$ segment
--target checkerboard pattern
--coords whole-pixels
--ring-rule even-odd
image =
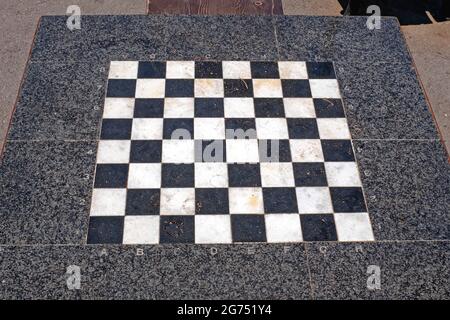
[[[193,243],[210,244],[252,242],[351,241],[371,241],[373,235],[333,64],[329,62],[284,61],[276,62],[241,61],[150,61],[111,61],[98,151],[96,171],[91,204],[88,243],[156,244],[161,243]]]

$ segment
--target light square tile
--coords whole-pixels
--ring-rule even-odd
[[[315,118],[316,116],[314,104],[313,99],[309,98],[284,98],[283,100],[284,104],[285,114],[287,118]]]
[[[224,110],[225,118],[254,118],[255,114],[253,98],[224,98]]]
[[[319,134],[321,139],[351,139],[350,132],[345,118],[318,118],[317,123]]]
[[[136,85],[136,93],[135,97],[138,98],[164,98],[165,94],[165,79],[138,79]]]
[[[226,163],[195,163],[195,188],[224,188],[228,187],[228,172]]]
[[[128,163],[130,158],[130,152],[131,140],[100,140],[98,146],[97,159],[97,163]]]
[[[337,80],[331,79],[311,79],[310,82],[311,93],[313,98],[322,98],[337,99],[341,98],[341,97]]]
[[[125,216],[126,198],[126,189],[93,189],[90,214],[92,216]]]
[[[164,104],[164,118],[194,118],[194,98],[166,98]]]
[[[223,77],[226,79],[250,79],[252,78],[251,73],[250,61],[223,61],[222,65],[223,67]]]
[[[166,68],[166,78],[169,79],[193,79],[195,76],[195,62],[193,61],[167,61]]]
[[[259,162],[259,148],[258,141],[254,139],[236,139],[232,140],[226,140],[226,155],[228,163],[254,163]]]
[[[357,187],[361,186],[361,183],[357,166],[355,162],[326,162],[325,167],[328,185],[332,187]]]
[[[261,163],[260,166],[262,187],[294,187],[295,183],[292,164],[290,163]]]
[[[195,243],[200,244],[226,244],[232,242],[231,229],[231,219],[230,215],[195,215]]]
[[[159,244],[160,220],[159,216],[126,216],[124,222],[123,244],[129,245],[146,244]]]
[[[298,242],[302,242],[302,232],[300,222],[300,216],[297,214],[265,214],[265,220],[267,241],[270,243]]]
[[[161,188],[160,215],[195,215],[195,188]]]
[[[195,139],[211,140],[220,139],[225,139],[225,123],[224,118],[194,118],[194,135]]]
[[[110,66],[108,79],[137,79],[138,73],[138,68],[139,62],[137,61],[111,61]]]
[[[283,97],[282,87],[280,79],[253,79],[253,83],[254,97],[259,98],[268,98],[272,97],[274,98],[278,97],[279,98]]]
[[[194,140],[162,140],[162,163],[193,163],[195,159],[195,153]]]
[[[285,118],[256,118],[256,128],[258,139],[288,139],[289,137],[287,122]]]
[[[262,188],[229,188],[229,204],[230,214],[260,214],[264,213],[264,208],[263,199]]]
[[[282,61],[278,62],[280,77],[282,79],[308,79],[308,75],[307,71],[306,64],[305,62],[289,61]]]
[[[288,142],[290,143],[291,155],[293,162],[323,162],[324,158],[320,139],[292,139]]]
[[[299,213],[306,214],[331,213],[333,213],[333,211],[329,189],[328,187],[300,187],[296,188],[296,192],[298,205]]]
[[[367,213],[338,213],[333,215],[334,216],[338,238],[339,241],[375,241],[374,237],[369,216]]]
[[[224,97],[224,84],[223,79],[195,79],[194,89],[194,93],[196,98],[211,98]]]
[[[163,119],[136,118],[134,118],[132,126],[132,134],[131,136],[132,140],[158,140],[162,139],[163,135]]]
[[[126,118],[128,119],[133,118],[135,99],[133,98],[105,98],[105,102],[103,114],[103,118],[106,119],[110,118],[111,119],[115,119],[113,118],[120,119]]]
[[[128,188],[134,189],[153,188],[161,188],[161,163],[132,163],[129,165],[128,184]]]

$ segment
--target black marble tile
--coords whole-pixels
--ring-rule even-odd
[[[334,212],[338,213],[351,212],[359,213],[360,212],[366,212],[366,206],[364,200],[364,196],[361,188],[357,187],[329,187],[330,191]]]
[[[97,188],[126,188],[127,184],[128,176],[128,164],[98,164],[96,168],[95,180],[94,187]]]
[[[339,99],[314,99],[313,101],[314,103],[315,111],[317,118],[345,118],[345,115],[342,103],[343,102]]]
[[[160,211],[160,189],[128,189],[127,192],[126,207],[125,211],[126,215],[159,215]]]
[[[320,138],[318,129],[316,119],[312,118],[288,118],[287,120],[289,135],[289,139],[318,139]]]
[[[165,118],[163,124],[163,138],[166,139],[172,139],[172,134],[175,133],[173,132],[181,134],[184,138],[184,134],[189,134],[191,138],[194,137],[194,128],[193,119],[184,119],[180,118],[176,119],[171,119]],[[173,138],[178,138],[178,136],[177,136]]]
[[[166,76],[166,63],[161,61],[141,61],[139,62],[138,71],[138,78],[163,78],[163,80]]]
[[[123,233],[124,219],[123,217],[108,216],[106,217],[90,217],[89,228],[88,236],[87,241],[88,244],[122,244]]]
[[[251,64],[251,70],[252,78],[256,78],[256,79],[260,78],[279,79],[280,77],[279,73],[278,64],[277,62],[276,62],[254,61],[252,61]]]
[[[254,98],[254,102],[255,114],[256,117],[267,117],[272,118],[281,117],[285,117],[283,99],[279,98]]]
[[[194,188],[195,183],[194,182],[194,164],[174,164],[162,163],[162,188]]]
[[[221,61],[197,61],[195,64],[195,78],[214,78],[219,79],[223,78],[223,74],[222,65]]]
[[[295,188],[263,188],[264,208],[265,213],[294,213],[298,212],[296,193]]]
[[[309,79],[335,79],[336,77],[334,70],[334,67],[332,62],[306,62],[306,65]]]
[[[443,147],[439,141],[354,141],[355,149],[366,199],[375,237],[378,240],[423,240],[450,239],[450,179],[450,165]]]
[[[194,227],[194,216],[160,216],[160,244],[173,243],[194,243],[195,238]]]
[[[224,79],[224,93],[225,97],[253,97],[253,85],[252,80],[248,79]]]
[[[195,140],[195,162],[226,162],[226,140]]]
[[[130,163],[160,163],[162,158],[162,140],[131,140],[130,159]]]
[[[182,97],[193,98],[194,96],[194,80],[192,79],[166,79],[165,94],[166,97]]]
[[[103,140],[127,140],[131,139],[132,125],[132,119],[103,119],[100,137]]]
[[[0,187],[2,196],[0,198],[0,240],[1,244],[79,244],[85,241],[88,225],[89,209],[95,168],[96,142],[34,142],[7,142],[0,170]]]
[[[261,185],[260,164],[228,164],[228,177],[229,187],[260,187]]]
[[[135,97],[136,89],[136,80],[128,79],[109,79],[108,81],[106,97],[116,98],[133,98]]]
[[[266,242],[265,224],[264,215],[250,215],[232,214],[231,217],[231,222],[232,234],[233,242]]]
[[[221,98],[195,98],[195,117],[206,117],[208,118],[213,117],[224,117],[224,100]]]
[[[275,140],[277,139],[271,140],[265,140],[261,139],[259,142],[259,158],[260,162],[292,162],[289,140]]]
[[[331,214],[301,214],[300,217],[303,239],[305,241],[337,241],[337,237],[336,228],[333,215]]]
[[[292,80],[282,79],[281,82],[282,86],[283,96],[289,98],[289,97],[300,98],[307,98],[312,97],[310,85],[309,80]]]
[[[337,161],[339,162],[344,161],[354,161],[354,156],[352,144],[350,140],[321,140],[322,150],[324,156],[324,160],[328,162]]]
[[[164,99],[141,99],[137,98],[139,99],[135,99],[134,113],[133,118],[163,118],[164,108]]]
[[[229,139],[239,138],[240,139],[246,138],[247,139],[257,139],[255,118],[229,118],[225,120],[226,138]]]
[[[295,183],[297,187],[303,187],[307,186],[311,187],[316,186],[328,186],[324,164],[318,162],[316,163],[293,163],[293,169],[294,173]]]
[[[229,214],[229,208],[228,189],[224,188],[196,188],[195,192],[196,206],[196,214]]]

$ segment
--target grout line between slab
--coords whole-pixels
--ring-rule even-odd
[[[310,265],[309,259],[308,250],[306,243],[305,243],[303,247],[304,247],[306,259],[306,264],[308,272],[310,289],[310,299],[313,300],[315,299],[315,292],[313,287],[311,270]]]

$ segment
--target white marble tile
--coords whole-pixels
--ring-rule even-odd
[[[224,118],[194,118],[194,135],[195,139],[212,140],[221,139],[225,139],[225,122]]]
[[[132,131],[131,140],[158,140],[162,139],[163,135],[163,119],[137,118],[133,119]]]
[[[279,61],[278,64],[280,76],[281,79],[308,79],[308,75],[307,71],[306,64],[305,62],[298,61]]]
[[[166,78],[169,79],[193,79],[195,76],[195,62],[193,61],[167,61],[166,68]]]
[[[321,142],[319,139],[292,139],[288,142],[290,143],[291,155],[293,162],[323,162],[324,160]]]
[[[282,87],[280,79],[252,79],[253,83],[254,97],[259,98],[265,98],[276,97],[280,98],[283,97]]]
[[[200,244],[226,244],[232,242],[231,229],[231,219],[230,215],[195,215],[195,243]]]
[[[285,118],[256,118],[255,123],[256,121],[256,128],[258,139],[289,139],[289,136],[287,122]]]
[[[367,213],[338,213],[334,214],[334,218],[339,242],[340,241],[374,241],[374,237],[369,216]]]
[[[324,213],[333,213],[333,211],[330,193],[328,187],[300,187],[296,188],[296,192],[298,205],[299,213],[309,214]]]
[[[250,62],[248,61],[223,61],[222,63],[223,71],[223,75],[224,79],[251,79],[251,71]]]
[[[194,118],[194,98],[166,98],[164,102],[164,118]]]
[[[317,118],[317,122],[319,133],[321,139],[351,139],[350,132],[345,118]]]
[[[287,118],[316,118],[316,115],[314,106],[313,99],[309,98],[283,98],[284,104],[285,114]]]
[[[195,159],[195,151],[194,140],[183,140],[162,140],[162,163],[194,163]]]
[[[261,163],[260,166],[261,177],[262,187],[294,187],[295,185],[292,163]]]
[[[128,119],[133,118],[134,111],[135,99],[133,98],[105,98],[105,102],[104,106],[103,117],[104,119],[108,119],[121,118],[121,119],[126,118]]]
[[[97,163],[129,163],[131,142],[130,140],[100,140],[98,146],[97,159]]]
[[[122,189],[93,189],[90,214],[92,216],[125,216],[126,198],[126,188]]]
[[[160,213],[162,215],[195,215],[195,188],[161,188]]]
[[[325,167],[328,184],[331,187],[357,187],[361,186],[361,183],[357,166],[355,162],[326,162]]]
[[[109,74],[109,79],[137,79],[138,73],[138,68],[139,62],[137,61],[111,61],[110,65]]]
[[[254,163],[259,162],[259,149],[258,140],[254,139],[248,140],[250,139],[237,139],[233,140],[226,140],[226,155],[228,163]]]
[[[229,188],[229,204],[230,214],[259,214],[264,213],[264,208],[263,199],[262,188]]]
[[[224,110],[225,118],[254,118],[255,114],[253,98],[224,98]]]
[[[211,98],[224,97],[224,84],[223,79],[195,79],[194,89],[194,93],[196,98]]]
[[[159,216],[126,216],[124,220],[123,244],[127,245],[148,244],[159,244],[159,238],[160,220]]]
[[[314,98],[327,98],[331,99],[333,98],[337,99],[341,98],[341,97],[337,80],[331,79],[312,79],[308,81],[310,81],[310,86],[313,99]]]
[[[195,188],[224,188],[228,187],[228,172],[226,163],[195,163]]]
[[[136,189],[149,188],[161,188],[161,163],[132,163],[129,165],[128,184],[128,188]]]
[[[165,79],[138,79],[136,85],[136,92],[135,97],[138,98],[164,98],[165,96]]]
[[[302,232],[300,222],[300,216],[297,214],[265,214],[265,220],[267,241],[270,243],[300,242],[302,241]]]

